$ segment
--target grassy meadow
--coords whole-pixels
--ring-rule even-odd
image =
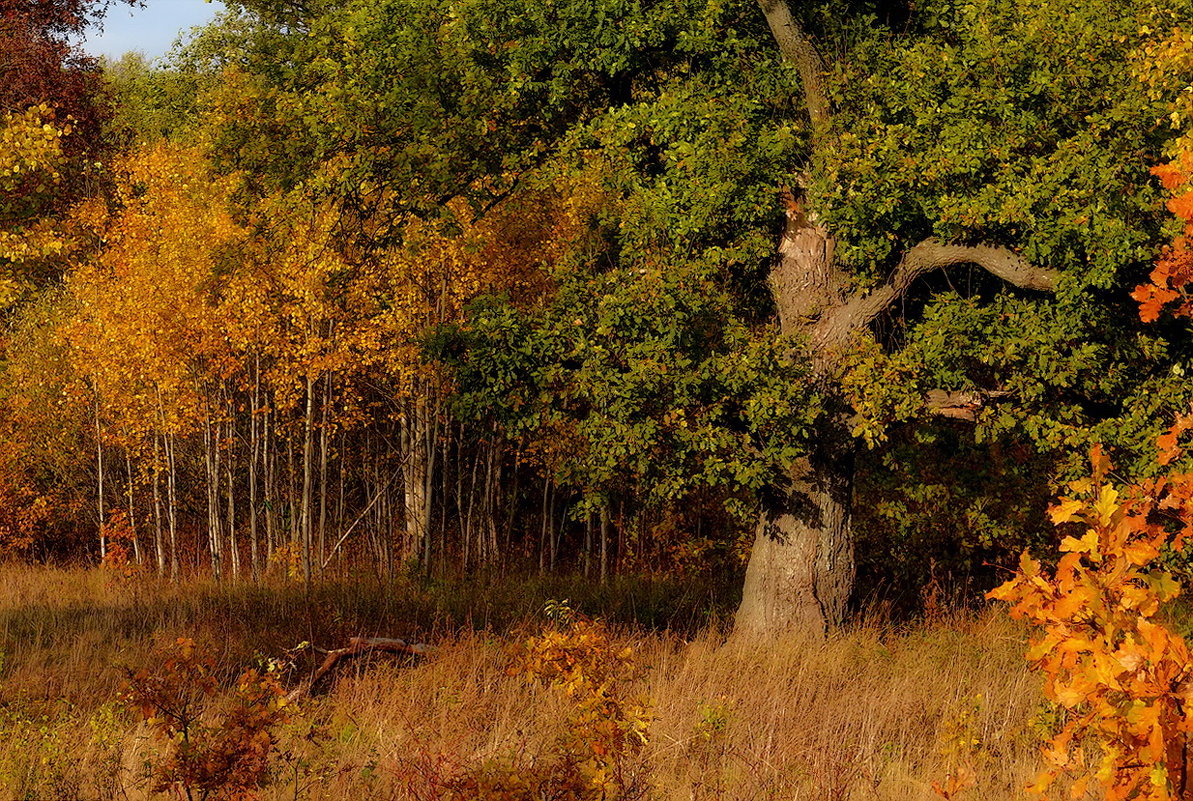
[[[8,566],[0,569],[0,797],[15,799],[125,799],[189,797],[181,785],[155,791],[154,773],[168,758],[170,745],[119,698],[130,671],[158,669],[162,644],[189,637],[215,666],[216,694],[202,700],[200,715],[217,716],[241,671],[307,641],[324,648],[341,647],[351,635],[401,636],[438,646],[429,658],[373,655],[345,663],[274,727],[267,768],[251,794],[263,799],[494,797],[571,798],[559,789],[518,790],[510,777],[542,774],[566,740],[571,699],[555,685],[531,679],[520,667],[526,641],[549,625],[543,603],[567,598],[578,611],[606,620],[613,646],[634,669],[623,676],[625,694],[645,703],[649,722],[646,741],[617,758],[618,784],[608,796],[665,799],[927,799],[940,797],[931,784],[970,770],[978,781],[957,798],[1016,799],[1037,769],[1039,742],[1049,723],[1038,683],[1023,661],[1023,631],[1000,611],[938,613],[923,621],[897,624],[871,613],[822,643],[793,639],[759,642],[726,636],[728,601],[697,582],[622,580],[603,588],[557,578],[447,584],[387,583],[365,576],[304,587],[299,583],[220,585],[198,578],[177,586],[143,577],[121,578],[109,571]],[[303,651],[280,681],[293,687],[315,662]],[[509,778],[479,791],[459,778],[487,773]],[[189,798],[223,797],[195,790]]]

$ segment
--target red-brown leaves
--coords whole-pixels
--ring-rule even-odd
[[[187,797],[239,799],[251,798],[264,779],[275,743],[272,729],[288,717],[284,692],[273,673],[245,670],[223,715],[209,724],[203,721],[208,703],[217,691],[212,660],[197,650],[194,641],[182,638],[157,651],[158,666],[131,674],[123,698],[127,706],[139,713],[157,735],[170,743],[166,758],[154,767],[155,792],[181,791]]]

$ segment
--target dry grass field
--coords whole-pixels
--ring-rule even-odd
[[[256,797],[264,799],[428,799],[466,796],[460,776],[533,774],[554,763],[574,718],[567,693],[522,671],[523,643],[544,627],[543,600],[565,597],[566,585],[535,581],[432,587],[358,579],[303,588],[293,584],[218,586],[198,579],[179,586],[91,571],[10,566],[0,569],[0,797],[16,799],[125,799],[187,797],[182,787],[154,794],[154,777],[171,747],[118,698],[129,670],[157,670],[161,645],[186,636],[213,662],[220,690],[203,707],[214,717],[242,671],[305,640],[333,648],[355,634],[415,637],[438,646],[430,658],[375,656],[349,662],[273,729],[276,741]],[[622,582],[605,591],[570,588],[578,610],[607,616],[613,646],[633,668],[622,679],[624,693],[648,705],[648,741],[617,758],[621,779],[608,796],[690,801],[701,799],[889,799],[896,801],[938,798],[930,785],[963,768],[974,771],[978,783],[957,797],[989,801],[1016,798],[1037,769],[1039,739],[1050,723],[1038,684],[1022,660],[1023,631],[997,611],[941,615],[921,623],[894,625],[873,615],[821,643],[796,640],[748,641],[724,636],[723,616],[699,617],[715,600],[676,583]],[[302,656],[283,683],[295,684],[314,662]]]

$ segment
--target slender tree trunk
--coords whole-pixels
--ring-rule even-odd
[[[154,511],[155,541],[155,550],[157,573],[159,577],[165,574],[165,559],[163,539],[161,488],[160,488],[163,459],[160,433],[154,432],[154,448],[152,492]]]
[[[462,425],[458,432],[458,438],[456,444],[456,458],[455,462],[456,488],[455,494],[456,500],[457,534],[460,546],[460,560],[459,567],[461,571],[466,571],[468,563],[468,523],[465,508],[464,483],[464,431]]]
[[[127,479],[127,502],[129,530],[133,537],[132,541],[135,561],[138,565],[142,564],[143,557],[140,545],[140,539],[137,532],[135,510],[135,498],[134,473],[131,454],[126,446],[125,451],[125,460]]]
[[[592,513],[587,513],[585,519],[584,565],[584,575],[586,579],[591,578],[593,555],[593,532],[594,526]]]
[[[476,450],[472,455],[472,464],[467,503],[467,512],[464,516],[464,548],[462,569],[468,571],[470,564],[470,554],[474,554],[477,564],[481,559],[481,545],[478,538],[474,539],[475,529],[477,485],[479,468],[481,460],[480,445],[478,440]],[[461,451],[463,448],[463,443],[461,443]]]
[[[347,476],[347,465],[345,461],[345,456],[347,452],[347,431],[340,431],[340,445],[337,452],[338,470],[338,491],[335,518],[335,528],[336,532],[342,532],[344,528],[346,480]]]
[[[331,372],[325,377],[323,400],[321,412],[320,440],[319,495],[318,544],[318,562],[321,567],[326,559],[326,534],[328,497],[327,478],[328,472],[329,430],[329,409],[331,405]]]
[[[427,402],[425,398],[416,397],[407,404],[406,412],[401,422],[401,430],[403,477],[404,557],[421,554],[426,534],[429,470],[429,434]],[[415,392],[419,392],[421,388],[416,385]]]
[[[450,421],[445,424],[445,433],[438,445],[441,451],[439,474],[440,474],[440,510],[438,530],[438,558],[437,571],[440,576],[446,576],[449,565],[448,532],[448,511],[447,504],[450,497],[451,477],[450,465],[451,441],[454,434]]]
[[[105,531],[104,474],[104,454],[100,416],[99,396],[97,392],[94,409],[94,421],[96,441],[97,481],[97,508],[99,539],[99,547],[101,560],[107,555],[107,543]]]
[[[300,527],[302,540],[302,563],[304,583],[309,583],[311,579],[312,516],[313,448],[314,399],[314,377],[308,376],[306,384],[307,399],[304,426],[302,473],[301,519]]]
[[[295,452],[294,436],[291,432],[286,438],[286,455],[285,478],[286,506],[288,516],[287,521],[289,529],[289,545],[291,558],[300,552],[300,515],[298,498],[296,493]]]
[[[566,523],[566,514],[559,516],[559,527],[555,527],[554,522],[556,516],[558,493],[553,490],[548,511],[548,519],[551,524],[549,539],[549,572],[554,573],[557,566],[559,548]]]
[[[248,501],[249,507],[250,569],[253,581],[260,579],[260,557],[258,515],[258,482],[259,478],[258,461],[261,455],[258,414],[260,399],[260,358],[258,354],[254,360],[254,380],[250,398],[249,421]]]
[[[175,446],[175,434],[171,432],[165,436],[165,441],[167,465],[167,499],[168,525],[170,549],[170,573],[172,581],[177,581],[179,577],[179,553],[177,537],[177,476]]]
[[[625,499],[621,498],[619,505],[617,528],[617,546],[615,555],[614,568],[614,573],[621,573],[625,568],[626,538],[625,503]]]
[[[277,470],[276,437],[273,428],[276,417],[272,410],[267,407],[262,425],[264,484],[264,495],[266,540],[265,560],[267,564],[272,557],[277,547]]]
[[[538,574],[544,573],[549,544],[548,540],[552,533],[552,526],[550,516],[550,506],[549,502],[550,486],[549,477],[545,476],[543,484],[538,562]]]
[[[235,484],[234,480],[235,472],[235,450],[234,417],[230,416],[233,411],[229,408],[228,432],[226,441],[228,445],[228,449],[225,460],[226,490],[226,517],[228,533],[228,542],[231,570],[234,578],[240,578],[240,553],[237,533],[235,503]]]
[[[205,467],[207,496],[207,516],[208,538],[211,564],[213,575],[218,582],[222,577],[221,544],[221,517],[219,507],[219,492],[221,481],[220,469],[221,465],[217,426],[211,415],[211,397],[207,397],[207,411],[204,430]]]
[[[431,527],[434,498],[433,492],[441,424],[439,400],[437,400],[431,405],[430,416],[426,427],[427,437],[422,446],[427,454],[427,462],[422,495],[423,501],[421,512],[421,534],[423,541],[424,569],[428,576],[431,572],[432,562],[432,531]]]
[[[608,554],[609,532],[609,513],[608,504],[606,501],[600,512],[600,571],[599,578],[601,584],[606,584],[608,576]]]
[[[498,552],[497,542],[498,534],[496,492],[500,474],[500,465],[496,463],[497,444],[494,438],[490,438],[485,445],[488,452],[484,485],[484,498],[483,502],[485,529],[485,565],[491,565],[495,563]]]

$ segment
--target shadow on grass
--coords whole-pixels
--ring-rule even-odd
[[[18,695],[24,698],[64,699],[84,705],[112,696],[126,669],[146,666],[155,642],[189,636],[212,654],[227,683],[256,659],[277,656],[305,641],[326,649],[344,645],[351,636],[393,636],[434,642],[468,631],[488,631],[498,635],[542,620],[547,600],[566,600],[580,613],[605,619],[616,627],[688,635],[725,620],[736,602],[735,584],[701,579],[684,580],[631,576],[616,577],[604,586],[577,576],[497,576],[450,580],[399,579],[385,582],[369,576],[312,583],[309,589],[300,582],[232,583],[192,580],[176,585],[147,578],[115,583],[98,582],[86,571],[74,571],[80,580],[40,589],[27,600],[0,595],[0,639],[3,649],[0,670],[0,701]],[[46,582],[62,581],[64,574],[42,573]]]

